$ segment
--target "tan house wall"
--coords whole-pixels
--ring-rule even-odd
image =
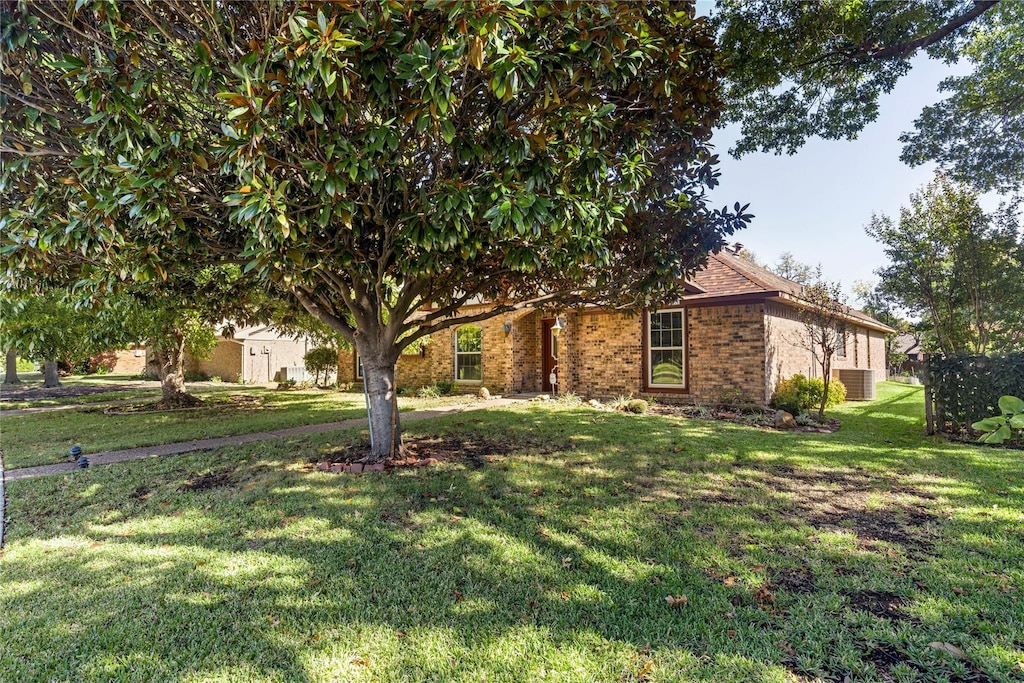
[[[304,339],[297,340],[288,338],[278,339],[267,339],[251,338],[244,340],[241,359],[244,369],[244,381],[248,383],[261,384],[275,381],[282,367],[291,367],[304,366],[304,355],[312,346]],[[235,376],[229,377],[221,375],[225,381],[236,381]],[[268,354],[261,353],[265,349],[269,350]],[[207,371],[209,375],[219,374]]]
[[[737,394],[752,402],[761,404],[767,400],[765,385],[765,326],[764,303],[687,308],[689,401],[715,403],[727,396],[731,399]]]
[[[242,369],[242,344],[233,340],[225,339],[220,339],[209,358],[205,360],[198,360],[188,355],[186,361],[186,370],[191,373],[202,373],[210,377],[218,377],[227,382],[237,382]]]
[[[766,365],[769,369],[769,396],[780,381],[798,373],[810,377],[821,377],[820,367],[805,344],[807,332],[795,309],[777,304],[768,304],[766,313],[767,345]],[[856,325],[851,325],[847,332],[846,357],[833,357],[832,369],[875,369],[875,381],[885,380],[885,346],[884,333]]]
[[[144,349],[139,349],[140,355],[136,356],[136,350],[132,349],[124,349],[115,351],[115,363],[111,371],[120,374],[140,374],[145,372],[146,368],[146,354]]]

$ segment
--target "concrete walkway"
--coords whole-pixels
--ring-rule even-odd
[[[244,444],[271,439],[277,439],[367,426],[364,417],[340,421],[262,432],[197,440],[160,445],[87,454],[91,466],[100,466],[152,457],[158,457]],[[401,419],[404,423],[486,408],[502,407],[515,403],[520,398],[496,398],[491,400],[401,413]],[[54,464],[8,470],[4,475],[8,481],[75,471],[76,465],[72,462]],[[3,516],[0,508],[0,519]]]

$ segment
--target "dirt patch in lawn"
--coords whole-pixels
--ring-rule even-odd
[[[26,401],[61,398],[72,398],[103,393],[138,390],[153,387],[142,384],[105,384],[103,385],[74,385],[46,388],[40,386],[22,387],[3,387],[0,399],[0,406],[9,402],[14,403]]]
[[[900,546],[910,555],[930,555],[943,520],[918,502],[928,500],[927,494],[919,495],[908,487],[878,489],[876,480],[863,471],[855,470],[826,471],[800,470],[785,466],[776,466],[765,473],[763,482],[771,489],[785,495],[788,500],[786,516],[822,530],[851,532],[856,535],[861,546],[870,549],[879,542]]]
[[[219,487],[230,486],[233,482],[232,475],[235,468],[227,468],[219,471],[206,473],[188,481],[179,487],[179,491],[204,491]]]
[[[844,591],[844,595],[848,596],[852,608],[870,613],[878,617],[894,621],[905,621],[917,624],[917,620],[910,617],[902,610],[906,602],[905,598],[894,593],[883,591],[861,590],[859,591]]]

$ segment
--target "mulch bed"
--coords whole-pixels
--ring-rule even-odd
[[[781,431],[825,433],[833,433],[840,428],[840,421],[826,417],[824,422],[819,422],[808,416],[802,416],[799,420],[809,420],[808,424],[802,424],[792,429],[777,428],[774,423],[775,410],[756,407],[731,409],[706,407],[682,404],[668,404],[656,403],[649,407],[649,413],[665,416],[725,421],[768,430]]]
[[[504,443],[481,439],[462,440],[453,438],[423,437],[405,439],[403,453],[401,457],[382,463],[369,462],[369,444],[365,443],[349,448],[340,448],[328,454],[325,459],[312,461],[310,467],[323,472],[358,474],[366,472],[387,471],[431,466],[444,462],[458,462],[478,470],[487,463],[516,450],[522,444]]]
[[[113,406],[101,410],[106,415],[120,415],[157,413],[224,408],[259,408],[265,400],[262,396],[255,396],[243,394],[234,394],[226,396],[213,396],[202,399],[186,393],[181,399],[168,403],[162,401],[152,402],[144,402]]]

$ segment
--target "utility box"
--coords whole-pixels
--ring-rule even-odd
[[[846,399],[853,401],[868,401],[876,399],[875,380],[875,371],[871,369],[834,369],[832,373],[833,379],[837,379],[843,383],[847,390]]]
[[[302,382],[307,381],[310,377],[304,366],[293,366],[291,367],[282,367],[279,372],[278,376],[282,379],[278,381],[287,381]]]

